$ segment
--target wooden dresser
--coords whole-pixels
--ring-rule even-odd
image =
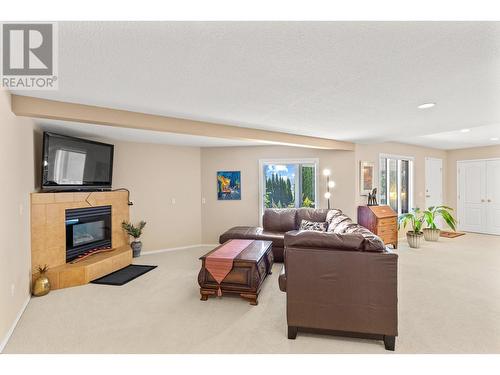
[[[390,244],[393,245],[394,249],[397,249],[398,242],[397,213],[389,206],[383,205],[385,206],[358,206],[358,223],[380,237],[386,245]]]

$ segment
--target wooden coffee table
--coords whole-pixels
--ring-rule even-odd
[[[255,240],[242,251],[233,261],[233,267],[231,271],[225,278],[220,285],[222,293],[238,294],[252,305],[257,305],[258,294],[267,275],[272,273],[272,267],[274,260],[272,250],[272,241],[265,241]],[[201,300],[206,301],[209,296],[216,296],[219,285],[205,267],[205,261],[206,257],[224,245],[221,245],[198,259],[202,260],[202,266],[198,276],[198,281],[200,288]]]

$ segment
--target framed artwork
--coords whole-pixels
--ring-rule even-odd
[[[217,194],[218,200],[241,200],[241,171],[217,171]]]
[[[374,187],[374,169],[375,165],[371,162],[361,161],[360,164],[360,195],[365,196],[371,192]]]

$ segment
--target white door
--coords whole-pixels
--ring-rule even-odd
[[[458,199],[459,221],[459,230],[475,232],[486,232],[486,167],[485,161],[469,161],[465,162],[458,162]]]
[[[442,169],[442,159],[434,158],[425,158],[425,175],[426,191],[425,200],[426,208],[433,206],[443,205],[443,192]]]
[[[490,234],[500,234],[500,160],[488,160],[486,163],[486,180],[487,178],[486,187],[486,226],[487,224],[486,232]]]

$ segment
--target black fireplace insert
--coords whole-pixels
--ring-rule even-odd
[[[66,210],[66,262],[70,262],[79,256],[99,249],[111,248],[111,206],[100,206],[98,207],[91,207]]]

